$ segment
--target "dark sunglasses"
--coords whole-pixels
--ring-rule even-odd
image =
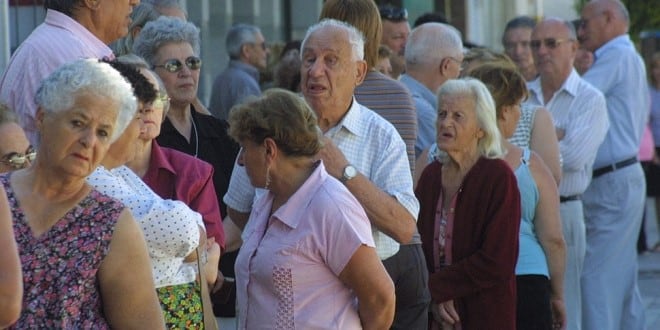
[[[408,19],[408,14],[407,10],[403,8],[399,8],[391,6],[387,6],[379,8],[380,15],[382,19],[384,19],[392,21],[403,21]]]
[[[535,50],[536,50],[540,49],[542,42],[547,48],[551,49],[554,49],[558,47],[561,43],[569,41],[573,41],[570,39],[565,39],[545,38],[547,39],[539,40],[531,40],[530,43],[530,47]]]
[[[180,60],[176,59],[171,59],[166,61],[163,65],[154,65],[153,68],[161,67],[169,72],[174,73],[179,72],[183,68],[183,64]],[[185,59],[185,65],[191,70],[199,70],[202,64],[202,60],[198,57],[194,56],[191,56]]]
[[[36,150],[31,146],[26,150],[25,154],[22,154],[14,152],[9,153],[3,156],[0,162],[9,166],[15,169],[20,169],[25,167],[28,162],[33,162],[36,157]]]

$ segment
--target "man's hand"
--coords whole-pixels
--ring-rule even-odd
[[[334,143],[330,138],[324,137],[323,142],[324,146],[321,149],[317,155],[317,158],[322,160],[324,164],[326,170],[329,174],[338,179],[342,177],[344,169],[349,163],[343,153]]]

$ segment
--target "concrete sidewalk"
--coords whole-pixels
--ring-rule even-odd
[[[639,286],[646,312],[646,330],[655,330],[660,329],[660,252],[647,252],[639,256]]]

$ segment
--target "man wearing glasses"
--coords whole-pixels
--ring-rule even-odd
[[[416,158],[436,140],[437,98],[435,94],[440,86],[447,80],[457,78],[461,71],[463,59],[462,44],[459,32],[452,26],[440,23],[425,23],[414,29],[411,34],[405,49],[405,57],[407,70],[400,80],[409,89],[415,103],[417,117],[418,131],[415,147]]]
[[[229,29],[226,38],[226,49],[230,58],[228,66],[215,80],[212,89],[209,110],[216,118],[226,120],[230,109],[236,104],[241,103],[247,96],[260,95],[261,91],[259,84],[259,70],[266,69],[269,52],[264,38],[259,28],[253,25],[243,24],[236,24]]]
[[[628,34],[630,22],[627,9],[620,1],[600,0],[587,3],[581,12],[581,23],[578,30],[579,39],[587,50],[594,52],[595,62],[582,77],[601,91],[606,98],[610,127],[595,159],[591,182],[583,196],[587,241],[587,247],[582,277],[583,311],[583,325],[585,329],[644,329],[644,308],[637,284],[638,268],[636,245],[640,229],[644,208],[646,185],[644,174],[637,158],[642,134],[650,109],[644,64]]]
[[[567,330],[581,329],[581,290],[580,281],[586,246],[583,206],[581,196],[587,188],[591,179],[592,166],[598,149],[605,137],[609,124],[604,96],[601,92],[581,78],[573,67],[578,47],[575,30],[573,24],[560,19],[550,18],[539,23],[532,32],[530,44],[533,58],[539,77],[528,83],[529,95],[527,102],[533,106],[542,106],[549,110],[554,121],[562,160],[562,179],[559,186],[560,200],[560,214],[563,232],[566,243],[566,268],[564,274],[564,288],[551,288],[553,308],[563,295],[566,308]]]

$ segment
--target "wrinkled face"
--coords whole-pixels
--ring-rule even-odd
[[[531,42],[533,58],[538,72],[542,76],[553,77],[567,75],[571,72],[577,49],[576,41],[572,39],[567,28],[562,22],[554,21],[546,21],[539,23],[533,32]]]
[[[532,29],[528,28],[513,28],[506,31],[503,38],[503,45],[506,53],[516,64],[521,70],[534,66],[530,45]]]
[[[37,158],[37,162],[53,168],[64,175],[82,178],[86,177],[93,172],[105,156],[111,144],[110,140],[116,125],[117,115],[120,107],[119,103],[107,97],[85,92],[80,92],[71,108],[60,112],[52,113],[45,113],[40,109],[37,114],[37,123],[41,137]]]
[[[386,58],[382,58],[376,63],[375,68],[376,70],[389,77],[392,77],[392,67],[389,57],[384,57]]]
[[[446,95],[440,100],[436,127],[437,133],[437,142],[439,149],[443,150],[451,155],[454,152],[467,152],[476,151],[478,140],[483,136],[483,132],[479,126],[475,109],[476,105],[474,100],[470,97],[466,95]]]
[[[22,128],[16,123],[9,122],[0,125],[0,154],[0,173],[11,171],[29,166],[31,164],[31,160],[34,150],[30,144]]]
[[[248,57],[248,62],[255,67],[261,70],[266,69],[267,65],[267,59],[269,54],[269,50],[262,34],[257,32],[255,43],[250,43],[246,44]]]
[[[156,138],[160,133],[162,123],[164,119],[164,108],[166,105],[168,98],[166,92],[159,90],[159,85],[151,71],[144,69],[140,69],[140,71],[152,84],[156,90],[158,95],[156,99],[152,103],[140,104],[141,105],[138,110],[141,116],[144,127],[139,138],[145,141],[150,141]]]
[[[587,3],[584,7],[581,14],[581,22],[578,28],[578,37],[583,47],[588,50],[594,52],[605,43],[604,37],[604,32],[606,28],[607,19],[603,12],[598,7],[596,3]]]
[[[186,63],[188,58],[196,56],[193,51],[192,46],[186,42],[179,42],[175,43],[167,43],[160,47],[156,53],[154,70],[159,76],[165,85],[172,104],[188,105],[197,99],[198,82],[200,73],[200,69],[190,69]],[[161,66],[171,60],[177,60],[181,63],[180,70],[172,73]]]
[[[387,20],[383,20],[382,23],[383,28],[383,32],[382,36],[381,43],[387,46],[391,49],[393,53],[402,56],[404,55],[405,47],[411,29],[407,21],[395,22]]]
[[[139,4],[140,0],[98,0],[98,10],[92,11],[92,18],[95,26],[99,29],[97,37],[107,44],[109,44],[127,35],[129,30],[129,26],[131,22],[130,14],[132,13],[133,8]]]
[[[240,166],[244,166],[251,183],[255,187],[266,187],[266,181],[267,170],[266,159],[266,148],[264,144],[258,144],[252,141],[247,140],[240,143],[241,148],[237,157],[237,162]]]
[[[136,112],[136,113],[131,121],[120,137],[113,143],[111,145],[106,156],[110,156],[119,161],[122,165],[134,159],[137,151],[137,141],[142,130],[143,124],[141,117],[140,112]],[[143,108],[144,104],[140,101],[137,108]]]
[[[325,27],[319,29],[310,35],[303,46],[301,72],[301,90],[306,100],[313,110],[318,113],[329,112],[345,111],[352,100],[354,89],[361,81],[366,62],[354,59],[347,31],[332,27]]]

